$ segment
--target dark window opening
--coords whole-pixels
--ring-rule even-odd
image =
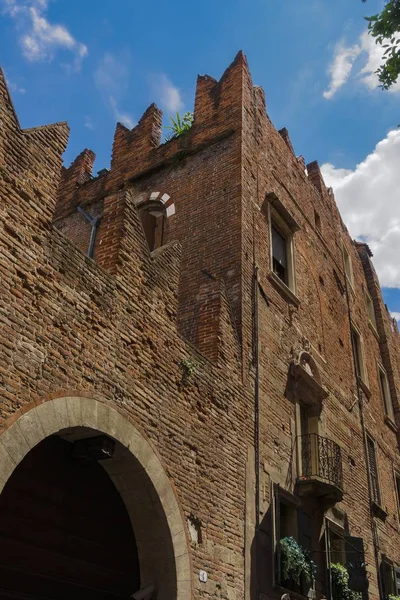
[[[310,589],[310,584],[302,574],[300,584],[291,579],[285,579],[282,570],[282,563],[283,557],[280,542],[285,538],[293,538],[299,545],[302,550],[305,551],[308,558],[312,558],[312,539],[311,534],[312,528],[310,516],[301,510],[296,503],[286,496],[282,490],[276,489],[275,495],[276,517],[276,573],[278,583],[287,589],[303,595],[307,595]]]
[[[341,581],[341,572],[344,567],[348,574],[348,590],[360,593],[360,597],[364,597],[368,588],[368,582],[367,573],[365,567],[365,560],[364,543],[362,538],[350,536],[339,526],[326,520],[326,529],[325,533],[326,547],[327,585],[326,593],[331,600],[341,600],[343,597],[343,590],[341,586],[337,587],[338,578]]]
[[[139,213],[150,252],[162,246],[164,241],[165,214],[164,207],[159,203],[151,203],[153,204],[148,204],[141,209]]]
[[[287,249],[287,241],[276,228],[272,224],[271,228],[272,234],[272,246],[273,266],[273,270],[276,275],[286,284],[288,284],[288,272]]]
[[[368,292],[369,291],[365,290],[365,296],[367,308],[369,319],[374,327],[377,328],[376,318],[374,306],[372,298]]]
[[[398,473],[395,474],[396,484],[396,489],[397,499],[399,514],[400,516],[400,474]]]
[[[383,598],[387,600],[389,596],[400,596],[400,568],[396,566],[386,557],[382,561],[380,567],[381,582],[382,586]]]
[[[384,403],[385,412],[388,417],[394,422],[394,414],[392,402],[386,374],[380,367],[379,370],[379,380],[381,396]]]
[[[321,219],[319,214],[314,210],[314,213],[315,225],[318,230],[321,231]]]
[[[361,343],[360,336],[356,330],[352,329],[351,331],[352,345],[354,361],[356,373],[357,378],[362,376],[362,368],[361,347]]]

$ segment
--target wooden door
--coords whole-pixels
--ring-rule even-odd
[[[0,496],[0,600],[114,600],[126,598],[139,589],[139,570],[136,544],[130,521],[123,502],[112,482],[100,464],[95,461],[81,462],[74,460],[71,455],[71,444],[56,435],[45,440],[32,450],[15,470]]]

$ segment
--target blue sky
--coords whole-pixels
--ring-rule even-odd
[[[378,11],[382,1],[340,0],[207,0],[191,4],[180,0],[136,2],[132,0],[0,0],[0,62],[5,71],[22,128],[66,119],[71,127],[70,143],[65,155],[67,165],[85,146],[97,153],[96,169],[108,167],[115,122],[121,120],[131,127],[152,101],[156,101],[166,115],[193,109],[195,80],[198,73],[219,77],[240,48],[246,53],[255,84],[264,86],[269,114],[277,128],[288,127],[297,154],[303,155],[307,162],[318,159],[328,184],[333,185],[338,203],[352,235],[367,239],[374,251],[376,267],[385,289],[385,297],[391,310],[400,314],[400,213],[397,191],[399,187],[400,131],[395,129],[400,120],[400,84],[390,93],[377,89],[374,71],[379,63],[379,51],[365,34],[366,26],[363,16]]]

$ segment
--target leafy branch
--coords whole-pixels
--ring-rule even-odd
[[[400,73],[400,0],[388,0],[380,13],[364,18],[368,23],[368,30],[371,36],[375,38],[377,44],[381,45],[384,50],[383,57],[383,63],[376,71],[382,89],[387,90],[396,83]],[[366,2],[366,0],[361,1]]]

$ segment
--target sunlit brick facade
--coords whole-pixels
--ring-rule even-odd
[[[94,152],[85,149],[67,169],[61,164],[69,133],[66,123],[21,130],[3,76],[0,85],[0,489],[0,598],[126,598],[144,587],[143,598],[277,599],[283,596],[339,599],[334,581],[335,564],[344,564],[350,576],[349,586],[371,600],[400,594],[399,510],[400,462],[398,439],[400,412],[399,332],[384,303],[368,246],[352,241],[338,211],[332,190],[325,187],[317,162],[307,164],[294,153],[287,130],[277,131],[267,116],[263,90],[253,84],[245,57],[240,52],[218,82],[210,76],[198,77],[192,128],[188,133],[161,144],[162,114],[152,104],[132,131],[117,123],[109,169],[93,177]],[[293,538],[316,566],[315,579],[286,577],[282,540]],[[115,517],[115,524],[106,531],[105,522]]]

